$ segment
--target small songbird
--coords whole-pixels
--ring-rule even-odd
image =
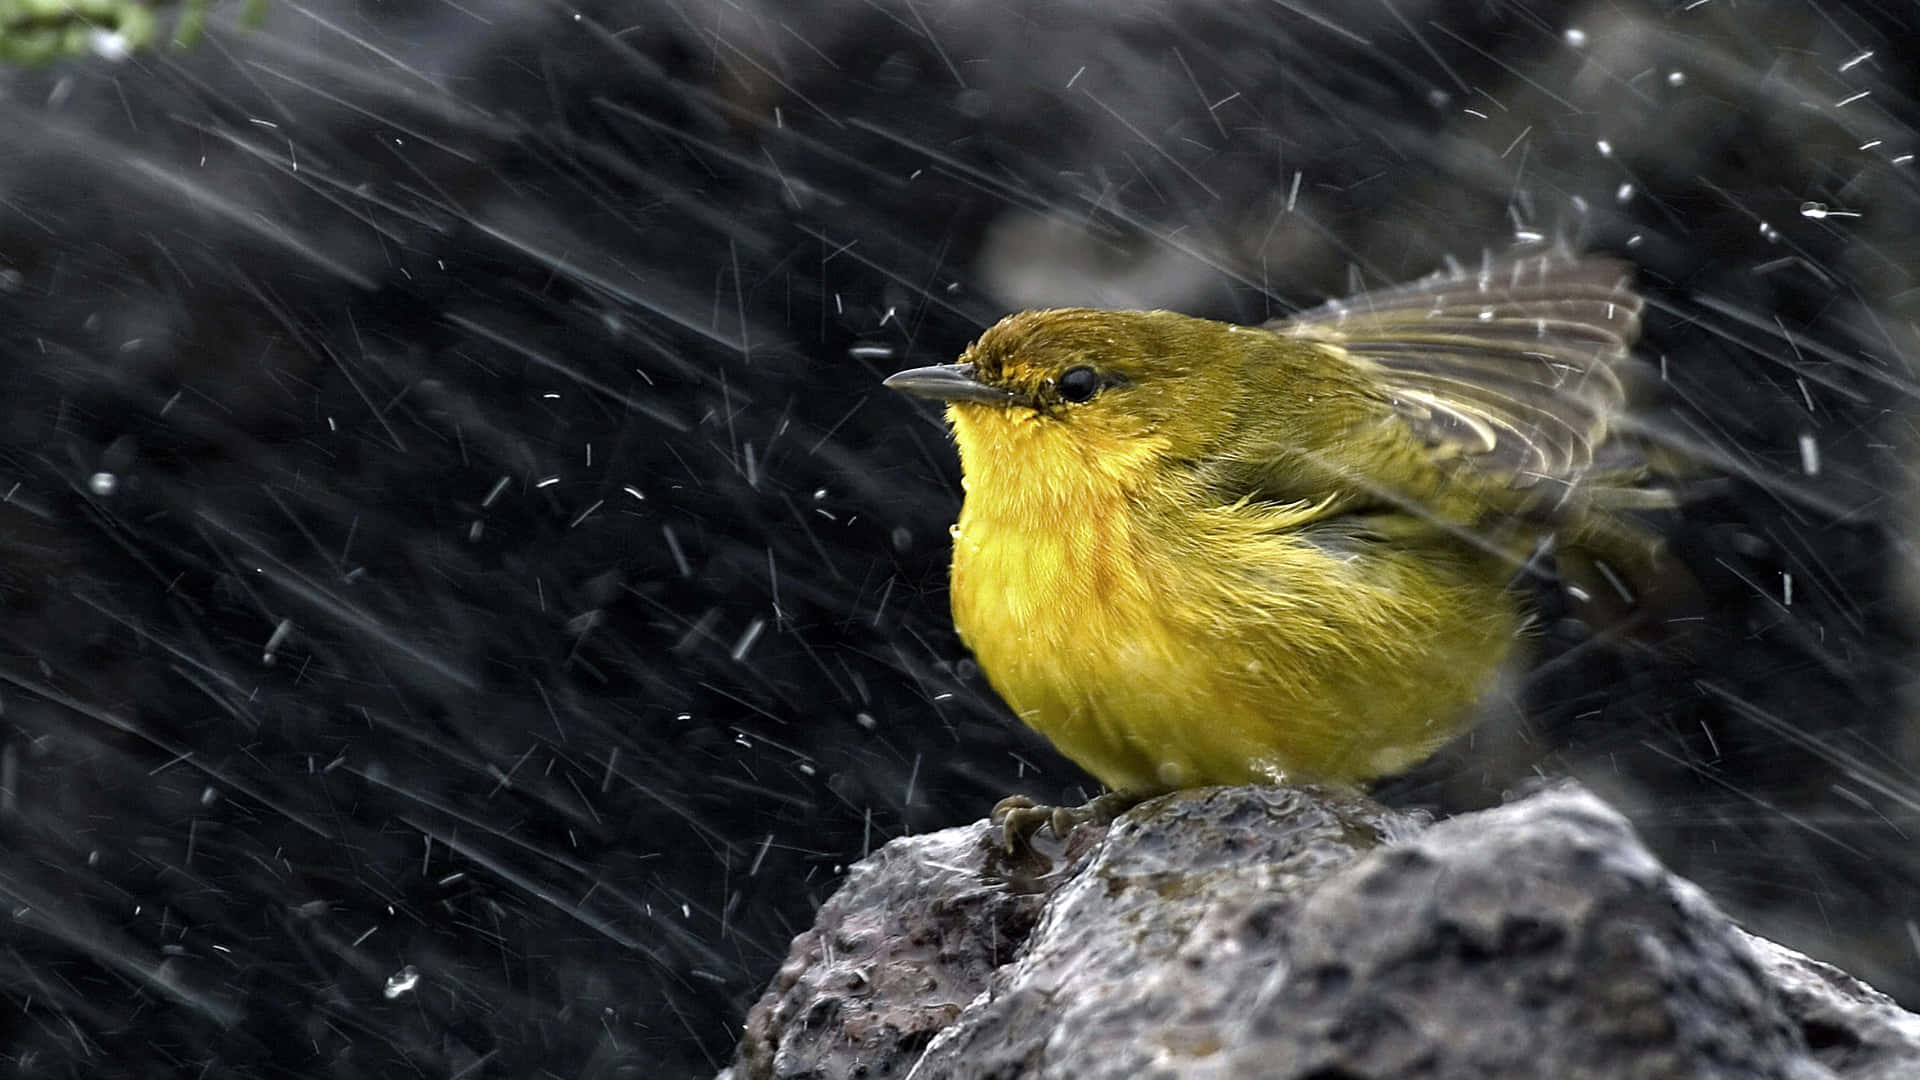
[[[954,623],[993,686],[1021,718],[1109,787],[1130,797],[1195,785],[1288,782],[1354,783],[1412,767],[1473,721],[1475,705],[1524,646],[1529,610],[1519,583],[1547,550],[1568,579],[1620,591],[1656,572],[1660,541],[1620,511],[1671,504],[1632,441],[1617,435],[1637,366],[1628,356],[1643,308],[1622,261],[1557,254],[1505,258],[1337,302],[1261,327],[1233,325],[1161,311],[1047,310],[1012,314],[985,332],[956,363],[897,372],[886,386],[945,403],[965,477],[950,580]]]

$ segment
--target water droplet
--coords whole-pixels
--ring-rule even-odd
[[[1588,38],[1584,30],[1577,28],[1569,28],[1564,32],[1563,39],[1568,46],[1575,48],[1582,48],[1587,44]]]
[[[756,617],[749,624],[738,639],[730,653],[731,658],[736,662],[742,662],[751,650],[759,637],[765,629],[766,619]]]
[[[1596,150],[1603,156],[1612,156],[1613,148],[1609,140],[1601,139],[1596,141]]]
[[[94,30],[88,40],[91,51],[98,57],[113,62],[124,61],[131,52],[131,43],[124,34],[103,30]]]
[[[1685,85],[1687,79],[1687,75],[1681,71],[1676,70],[1669,73],[1666,78],[1668,86],[1677,88]]]
[[[102,497],[110,496],[117,490],[118,478],[113,472],[101,471],[91,475],[88,480],[88,488],[94,495]]]
[[[1819,444],[1811,433],[1802,432],[1798,437],[1798,443],[1802,464],[1803,473],[1809,477],[1818,476],[1821,470],[1820,451]]]
[[[383,992],[384,996],[391,1001],[415,989],[421,976],[414,966],[406,965],[387,979]]]
[[[278,648],[284,643],[292,628],[292,620],[283,618],[276,626],[263,649],[262,664],[272,665],[276,662]]]
[[[1616,200],[1620,203],[1626,203],[1630,201],[1635,193],[1634,185],[1630,183],[1621,183],[1616,191]]]
[[[1825,203],[1814,201],[1808,201],[1801,204],[1800,209],[1802,216],[1813,219],[1825,219],[1829,214],[1829,210]]]

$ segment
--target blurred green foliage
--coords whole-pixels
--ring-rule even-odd
[[[128,0],[0,0],[0,63],[35,65],[91,54],[116,59],[153,44],[162,31],[162,12],[172,8],[170,43],[178,49],[193,46],[204,32],[213,0],[185,0],[181,3]],[[256,23],[264,12],[267,0],[244,0],[243,22]]]

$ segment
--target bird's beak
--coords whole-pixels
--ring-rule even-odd
[[[896,373],[884,380],[883,386],[918,397],[951,402],[971,402],[996,405],[1007,405],[1016,401],[1016,395],[1007,390],[986,385],[975,378],[975,366],[971,362],[913,368]]]

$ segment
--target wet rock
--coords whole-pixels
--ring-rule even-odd
[[[1565,785],[1431,826],[1352,795],[1297,788],[1222,788],[1179,793],[1143,804],[1106,829],[1082,827],[1060,847],[1009,859],[986,823],[897,841],[854,869],[753,1011],[731,1080],[905,1076],[920,1080],[1137,1077],[1399,1078],[1749,1078],[1881,1080],[1920,1074],[1920,1020],[1845,974],[1739,930],[1695,887],[1662,868],[1616,812],[1580,788]]]
[[[1089,853],[1091,833],[1077,833],[1070,857],[1057,843],[1011,856],[993,843],[1001,834],[983,823],[895,841],[853,867],[845,885],[820,909],[814,927],[797,937],[771,988],[749,1014],[734,1073],[738,1077],[903,1077],[935,1035],[949,1026],[1027,940],[1052,890]]]

